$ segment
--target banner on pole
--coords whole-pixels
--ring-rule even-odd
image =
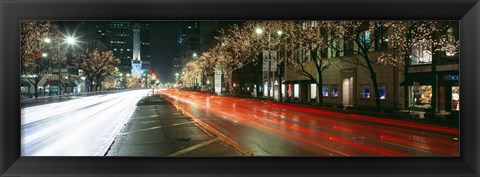
[[[214,87],[215,93],[219,95],[221,94],[221,90],[222,82],[221,83],[222,78],[222,74],[221,65],[217,63],[216,66],[215,70]]]
[[[270,60],[271,65],[270,67],[270,71],[276,71],[277,69],[277,51],[270,51],[271,61]]]
[[[263,50],[263,55],[262,59],[263,63],[262,67],[263,65],[262,71],[268,71],[269,69],[269,51],[267,50]]]

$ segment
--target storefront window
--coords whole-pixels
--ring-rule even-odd
[[[332,86],[331,90],[333,91],[331,91],[332,97],[338,97],[338,86]]]
[[[299,84],[294,84],[294,98],[299,98]]]
[[[430,85],[420,85],[414,86],[416,85],[412,86],[411,87],[411,103],[409,104],[414,105],[416,106],[414,107],[427,109],[431,108],[432,88],[432,86]]]
[[[379,92],[380,98],[381,100],[385,100],[386,98],[386,86],[384,85],[379,85],[378,90],[379,88]]]
[[[268,86],[268,82],[265,82],[264,85],[264,96],[268,96],[268,91],[269,87]]]
[[[288,97],[292,97],[292,84],[288,84],[288,90],[287,91]]]
[[[452,89],[452,110],[455,111],[459,111],[460,107],[459,104],[459,98],[460,100],[459,96],[460,92],[459,91],[459,86],[453,86]]]
[[[324,85],[323,87],[322,85],[322,93],[323,97],[328,97],[329,93],[328,92],[328,86]]]
[[[310,84],[311,90],[311,99],[316,99],[317,97],[317,85],[315,84]]]
[[[366,99],[370,99],[370,86],[368,85],[362,85],[361,88],[361,93],[360,91],[361,98]]]

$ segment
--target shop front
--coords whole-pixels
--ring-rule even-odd
[[[59,95],[60,89],[60,82],[56,80],[49,80],[42,86],[44,87],[43,91],[45,96],[50,96]]]
[[[453,112],[458,112],[460,109],[460,92],[458,72],[448,72],[444,73],[416,73],[407,75],[406,79],[401,85],[406,87],[406,101],[407,109],[414,107],[419,110],[423,110],[427,112],[435,113],[437,115],[449,115]]]

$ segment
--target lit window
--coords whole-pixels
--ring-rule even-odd
[[[410,57],[410,64],[412,65],[431,64],[432,62],[432,61],[431,42],[428,42],[424,45],[426,46],[414,46],[412,47],[412,51]]]
[[[316,99],[317,97],[317,84],[310,84],[311,90],[311,99]]]
[[[329,95],[328,88],[329,87],[325,85],[323,86],[322,87],[322,93],[323,97],[328,97]]]
[[[459,106],[459,97],[460,99],[459,95],[460,93],[459,86],[452,86],[452,110],[457,111],[459,111],[460,107]]]
[[[338,87],[336,86],[332,86],[331,90],[333,91],[331,91],[332,97],[338,97]]]
[[[366,99],[370,99],[370,86],[368,85],[363,85],[362,87],[361,85],[361,90],[360,94],[361,98]]]
[[[386,86],[385,85],[381,85],[378,87],[379,91],[380,99],[383,100],[387,99],[386,98]]]
[[[292,84],[288,84],[287,96],[290,97],[292,97]]]
[[[359,37],[360,37],[360,45],[364,48],[369,48],[371,39],[370,34],[370,32],[369,31],[365,31],[361,33]]]
[[[446,55],[449,56],[454,56],[456,52],[455,51],[455,37],[453,33],[453,28],[449,27],[451,28],[448,28],[447,33],[447,39],[448,43],[446,45]]]
[[[299,98],[299,84],[294,84],[294,98]]]
[[[426,109],[431,108],[432,88],[432,86],[430,85],[420,85],[417,83],[415,84],[414,82],[413,86],[410,86],[410,105],[416,105],[414,106],[418,108],[422,108]]]

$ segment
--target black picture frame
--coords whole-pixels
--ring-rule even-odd
[[[480,4],[478,0],[325,0],[155,0],[35,0],[0,0],[1,49],[0,74],[0,176],[7,176],[457,176],[480,176],[479,152],[479,114],[480,22]],[[460,129],[461,154],[459,158],[426,157],[404,157],[400,158],[382,157],[378,158],[358,157],[245,157],[196,158],[136,157],[20,157],[20,119],[19,86],[20,20],[273,20],[276,19],[301,20],[305,19],[342,20],[358,20],[362,19],[375,20],[391,19],[400,20],[460,20],[460,30],[461,52],[460,56],[461,98]]]

